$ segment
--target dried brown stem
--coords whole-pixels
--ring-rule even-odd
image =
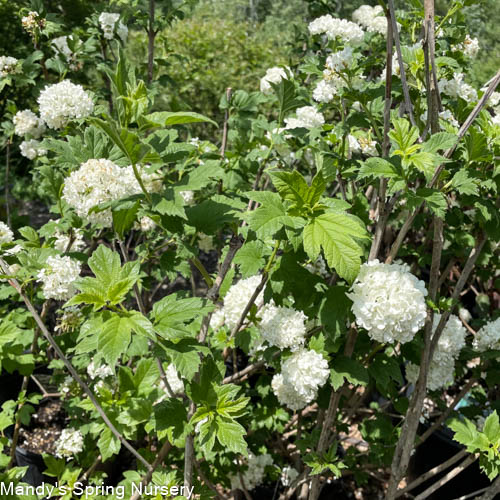
[[[226,90],[226,96],[227,108],[225,111],[222,142],[220,152],[222,158],[224,158],[227,145],[228,130],[229,112],[229,107],[232,95],[232,88],[228,87]]]

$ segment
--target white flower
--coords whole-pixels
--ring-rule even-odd
[[[120,18],[120,14],[116,13],[112,13],[102,12],[99,17],[99,21],[102,29],[104,38],[111,40],[114,36],[114,29],[115,25]]]
[[[450,315],[442,332],[439,339],[434,357],[436,357],[437,353],[443,353],[454,358],[458,357],[461,350],[465,345],[465,339],[467,332],[459,318],[455,315]],[[435,313],[433,319],[433,332],[435,331],[441,318],[441,314]]]
[[[383,12],[383,8],[379,5],[373,7],[368,5],[362,5],[352,13],[352,20],[366,28],[368,32],[376,32],[385,35],[387,32],[387,20]]]
[[[352,47],[348,46],[342,50],[334,53],[329,56],[326,60],[326,65],[327,69],[331,70],[338,73],[342,72],[346,69],[352,64],[353,60],[353,51]]]
[[[297,311],[291,308],[276,306],[272,302],[263,306],[260,313],[261,319],[259,326],[260,332],[264,340],[268,342],[270,345],[275,346],[281,349],[290,348],[295,351],[304,344],[306,331],[305,321],[308,319],[302,311]]]
[[[365,328],[372,339],[382,343],[398,341],[402,343],[410,341],[425,323],[426,311],[425,297],[427,293],[424,282],[409,273],[407,265],[393,264],[382,264],[377,260],[373,260],[362,265],[358,276],[351,289],[349,296],[353,302],[352,309],[358,326]]]
[[[335,81],[331,80],[327,80],[323,79],[318,82],[313,92],[312,96],[314,100],[318,102],[327,103],[331,101],[338,92],[338,87]]]
[[[86,93],[81,85],[76,85],[68,80],[64,80],[56,84],[46,86],[39,96],[38,101],[40,109],[40,116],[49,128],[56,129],[64,127],[70,120],[84,118],[90,115],[93,111],[94,105],[90,96]]]
[[[59,438],[56,443],[56,451],[55,455],[59,458],[65,458],[69,460],[76,454],[81,452],[83,449],[83,437],[80,431],[70,428],[63,430]]]
[[[110,208],[100,212],[88,213],[92,208],[105,202],[116,200],[135,194],[143,193],[134,173],[132,165],[123,168],[106,159],[91,159],[81,165],[79,169],[72,172],[65,182],[62,198],[73,207],[78,215],[91,223],[100,224],[105,227],[112,227],[112,216]],[[144,172],[142,168],[138,167],[141,178],[147,190],[157,192],[161,187],[161,182],[156,180],[154,176]]]
[[[346,43],[358,44],[364,39],[364,31],[358,24],[342,19],[334,18],[328,14],[316,19],[310,23],[308,27],[311,34],[321,34],[325,33],[328,38],[332,40],[339,37]]]
[[[194,192],[190,190],[185,190],[187,191],[180,191],[179,193],[183,200],[185,205],[193,205],[195,200],[194,199]]]
[[[286,487],[290,486],[291,483],[298,477],[299,473],[296,469],[290,466],[285,466],[282,470],[280,479],[283,486]]]
[[[289,118],[285,119],[286,129],[303,128],[311,129],[313,128],[322,126],[325,122],[323,115],[313,106],[307,106],[296,109],[296,118]]]
[[[75,280],[79,278],[81,267],[81,263],[66,256],[52,256],[47,259],[46,265],[39,273],[37,277],[43,284],[43,293],[46,299],[52,298],[56,300],[67,300],[73,296],[76,292],[74,284]]]
[[[22,17],[22,25],[25,30],[30,33],[34,32],[35,28],[39,27],[42,28],[45,24],[45,19],[41,18],[37,11],[30,11],[27,16]]]
[[[282,79],[288,79],[287,72],[290,72],[290,68],[286,67],[272,67],[267,70],[265,75],[261,78],[260,83],[260,89],[262,93],[269,94],[272,90],[270,83],[276,84],[280,83]]]
[[[459,128],[460,126],[458,122],[450,110],[444,109],[443,111],[439,113],[439,118],[449,123],[454,127],[455,127]]]
[[[367,156],[377,156],[376,142],[369,137],[359,136],[361,137],[356,137],[350,134],[347,136],[348,141],[348,145],[350,153],[361,153]]]
[[[219,308],[214,311],[210,319],[210,327],[215,331],[216,331],[224,325],[225,317],[224,309],[223,308]]]
[[[350,153],[357,153],[361,151],[361,146],[356,137],[350,134],[347,137],[348,144],[348,148]]]
[[[10,56],[0,56],[0,77],[5,77],[10,74],[19,73],[18,63],[18,59]]]
[[[317,274],[324,278],[328,277],[329,275],[328,268],[327,270],[326,264],[322,256],[321,255],[315,260],[317,261],[309,263],[304,267],[313,274]]]
[[[199,249],[207,253],[214,249],[213,238],[212,236],[204,234],[205,233],[198,233],[198,245]]]
[[[452,47],[452,51],[456,52],[457,51],[463,52],[466,57],[472,58],[476,56],[479,50],[479,42],[477,38],[471,38],[469,34],[467,34],[465,40],[461,43]]]
[[[274,376],[271,384],[274,392],[280,403],[285,405],[294,410],[301,409],[316,398],[318,389],[325,384],[329,376],[328,364],[321,354],[314,351],[302,348],[296,352],[282,364],[282,369],[281,373]]]
[[[34,113],[30,110],[24,110],[22,111],[18,111],[14,117],[13,121],[15,128],[15,134],[19,136],[23,136],[28,134],[37,139],[43,134],[46,128],[42,120]]]
[[[92,361],[87,367],[87,373],[92,380],[97,379],[95,378],[102,379],[114,375],[113,369],[109,366],[105,364],[95,366],[94,361]]]
[[[459,97],[463,99],[468,102],[475,102],[478,98],[476,90],[467,83],[463,82],[464,74],[462,73],[455,73],[451,80],[443,79],[438,82],[438,87],[440,92],[455,98]]]
[[[223,310],[224,318],[224,322],[229,329],[233,329],[237,325],[244,310],[261,281],[261,275],[256,275],[245,279],[241,280],[230,287],[224,298],[224,305]],[[263,303],[263,289],[258,295],[254,303],[259,309]]]
[[[31,160],[35,159],[36,157],[45,155],[47,152],[46,150],[40,147],[40,142],[34,139],[26,140],[20,143],[20,154],[25,157]]]
[[[452,384],[454,380],[454,358],[451,356],[444,356],[434,357],[430,364],[427,376],[427,389],[434,391],[448,386]],[[406,367],[406,377],[409,382],[416,384],[419,376],[420,367],[410,362]]]
[[[73,228],[73,237],[72,242],[69,234],[64,234],[57,230],[54,235],[56,239],[54,243],[54,248],[61,252],[66,252],[69,244],[71,240],[71,246],[68,251],[77,252],[82,250],[87,246],[83,240],[83,235],[80,229]]]
[[[493,321],[489,322],[479,329],[474,338],[473,343],[473,348],[477,351],[483,352],[487,350],[500,350],[500,317]]]
[[[256,456],[249,452],[248,461],[248,469],[242,472],[243,482],[247,491],[251,490],[260,485],[261,485],[264,480],[265,474],[265,467],[273,465],[273,458],[268,454]],[[231,477],[231,489],[243,489],[239,475]]]
[[[459,318],[463,321],[467,323],[472,319],[472,316],[470,312],[465,308],[461,308],[463,307],[459,308]]]
[[[73,54],[71,50],[68,45],[68,36],[62,36],[55,38],[51,41],[51,45],[53,49],[56,53],[62,53],[69,62]]]
[[[170,364],[167,368],[165,372],[166,377],[168,383],[174,394],[184,393],[184,384],[177,371],[174,364]],[[163,381],[161,381],[159,385],[164,386]]]
[[[128,35],[128,27],[120,21],[116,30],[117,34],[123,42],[126,42]]]
[[[499,103],[500,105],[500,92],[493,92],[490,97],[489,100],[489,105],[493,107],[496,107]],[[480,90],[486,91],[486,88],[484,88]]]
[[[0,222],[0,244],[12,242],[14,238],[14,235],[12,231],[8,225],[1,221]]]

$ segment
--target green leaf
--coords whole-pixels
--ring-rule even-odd
[[[375,157],[371,157],[364,161],[358,173],[358,179],[363,179],[368,177],[372,177],[376,178],[383,177],[389,178],[400,177],[394,165],[388,161],[382,158]]]
[[[426,152],[432,153],[436,153],[440,150],[446,150],[454,146],[457,141],[457,135],[444,132],[439,132],[434,134],[424,143],[422,145],[421,151]]]
[[[455,432],[453,439],[466,446],[469,451],[474,451],[475,447],[473,443],[478,435],[478,432],[475,425],[469,420],[465,418],[464,421],[462,421],[456,418],[452,418],[447,424],[449,428]]]
[[[193,339],[180,339],[177,343],[169,342],[170,341],[165,342],[165,350],[171,358],[177,370],[187,381],[191,381],[199,369],[201,362],[200,354],[206,355],[210,353],[210,350]]]
[[[500,428],[499,417],[496,410],[488,416],[484,424],[483,432],[491,443],[496,443],[500,441]]]
[[[461,169],[455,173],[452,179],[452,185],[460,194],[469,195],[479,195],[478,180],[471,178],[467,169]]]
[[[433,175],[436,167],[440,162],[440,158],[437,154],[422,151],[412,154],[407,160],[413,165],[420,171],[424,173],[426,179],[430,179]]]
[[[203,316],[214,309],[213,304],[207,304],[206,300],[199,298],[180,298],[175,294],[170,294],[154,304],[153,309],[153,316],[158,323],[164,326],[173,326],[180,323],[184,323]]]
[[[121,446],[120,442],[112,433],[110,429],[106,426],[102,431],[98,440],[97,445],[100,451],[103,463],[112,456],[119,453]]]
[[[284,77],[279,84],[270,83],[275,91],[278,99],[279,105],[279,123],[281,124],[286,113],[290,112],[298,107],[302,104],[301,100],[295,98],[295,88],[294,83]]]
[[[419,136],[419,131],[417,127],[413,126],[410,129],[410,125],[409,121],[403,118],[398,119],[394,120],[394,130],[389,132],[389,136],[392,140],[399,148],[405,154],[407,154],[408,149],[415,143]]]
[[[231,452],[247,455],[247,445],[243,436],[247,435],[244,427],[232,419],[218,418],[216,419],[217,433],[217,438],[221,444],[223,446]]]
[[[264,192],[256,192],[246,193],[249,198],[259,202],[261,206],[255,210],[247,213],[244,215],[251,229],[256,232],[257,236],[263,239],[271,237],[278,231],[284,227],[288,227],[295,228],[300,219],[296,217],[288,216],[283,202],[277,193],[266,191]]]
[[[199,123],[203,122],[210,123],[218,127],[218,124],[214,121],[207,117],[198,113],[185,111],[179,112],[169,112],[163,111],[161,112],[156,112],[146,115],[145,118],[149,121],[164,127],[175,125],[193,123]]]
[[[263,254],[263,246],[261,242],[257,241],[251,241],[245,243],[237,253],[233,261],[234,263],[238,265],[243,278],[255,275],[258,271],[264,267],[265,261]]]
[[[131,324],[128,318],[113,314],[113,316],[104,323],[100,332],[99,331],[98,348],[99,350],[108,364],[113,367],[115,366],[117,360],[126,352],[131,340]]]
[[[136,201],[130,208],[116,210],[112,210],[113,226],[115,230],[121,239],[123,239],[124,235],[131,229],[135,221],[138,210],[140,206],[140,202]]]
[[[367,369],[359,362],[350,358],[343,356],[337,356],[332,363],[333,367],[331,370],[331,379],[336,381],[337,385],[341,375],[342,379],[343,378],[354,385],[367,385],[369,381],[369,374]],[[334,386],[335,389],[339,388]]]
[[[304,229],[303,238],[304,249],[311,260],[316,260],[322,249],[329,265],[343,278],[350,282],[354,280],[359,271],[363,250],[355,239],[366,238],[366,232],[362,222],[357,218],[347,214],[327,212],[319,216],[313,218]]]
[[[417,206],[422,202],[426,202],[431,211],[439,217],[444,218],[447,208],[448,208],[445,196],[439,190],[428,188],[419,188],[414,195],[414,193],[408,192],[407,196],[408,202],[408,208],[413,208]]]

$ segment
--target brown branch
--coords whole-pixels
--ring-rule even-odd
[[[478,379],[473,378],[472,377],[456,396],[451,404],[447,408],[439,417],[427,431],[420,437],[416,446],[420,446],[424,442],[437,430],[450,414],[465,395],[466,395],[477,380]]]
[[[424,482],[445,470],[457,462],[468,454],[468,453],[464,448],[447,460],[441,464],[429,470],[413,481],[404,488],[397,492],[396,498],[398,498],[415,488]]]
[[[413,126],[416,126],[413,114],[413,108],[409,93],[409,90],[406,78],[406,73],[402,56],[400,39],[396,16],[395,15],[394,0],[388,0],[391,22],[393,32],[400,71],[400,75],[403,91],[405,107],[405,110],[408,114],[410,121]]]
[[[38,326],[40,330],[58,356],[63,362],[70,374],[80,386],[87,395],[101,417],[111,431],[124,447],[128,449],[148,470],[151,469],[151,465],[144,459],[122,435],[111,422],[92,392],[85,382],[81,378],[71,363],[62,351],[46,327],[42,319],[27,296],[23,291],[17,280],[13,279],[9,279],[9,284],[14,287],[23,300],[25,304]],[[6,262],[0,258],[0,267],[5,274],[8,267]]]
[[[148,84],[151,84],[153,79],[154,63],[154,46],[156,34],[157,33],[154,29],[155,15],[155,0],[149,0],[149,19],[147,32],[148,36]]]
[[[141,481],[142,488],[143,487],[147,486],[151,480],[154,472],[163,461],[166,456],[170,450],[172,446],[170,442],[167,439],[158,453],[152,465],[150,465],[148,471]],[[137,500],[141,497],[140,492],[136,492],[131,498],[131,500]]]
[[[438,481],[436,482],[419,495],[415,497],[415,500],[423,500],[427,498],[441,487],[459,474],[475,461],[478,457],[475,455],[470,455],[451,471]]]
[[[495,496],[499,493],[500,493],[500,475],[490,486],[486,491],[478,500],[493,500]]]

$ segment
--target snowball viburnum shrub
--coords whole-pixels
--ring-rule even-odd
[[[266,93],[270,93],[272,90],[270,83],[276,84],[280,83],[282,79],[287,79],[287,72],[290,73],[290,68],[286,67],[285,68],[277,67],[272,67],[267,70],[265,75],[261,78],[260,83],[260,88],[261,92]]]
[[[473,348],[477,351],[483,352],[491,349],[496,350],[500,350],[500,317],[495,320],[487,323],[477,331],[473,341]]]
[[[15,134],[19,136],[29,135],[36,139],[37,139],[45,132],[46,128],[44,122],[34,113],[30,110],[24,110],[22,111],[18,111],[14,116],[13,121],[15,128]]]
[[[377,260],[373,260],[362,265],[358,276],[348,296],[353,302],[352,309],[359,327],[365,328],[371,338],[381,343],[392,342],[399,342],[404,343],[412,340],[415,335],[423,326],[426,318],[426,306],[425,299],[427,292],[424,282],[418,279],[410,273],[406,265],[396,264],[382,264]]]
[[[304,128],[309,129],[322,126],[325,122],[324,116],[313,106],[307,106],[296,109],[296,118],[285,118],[285,128],[287,129]]]

